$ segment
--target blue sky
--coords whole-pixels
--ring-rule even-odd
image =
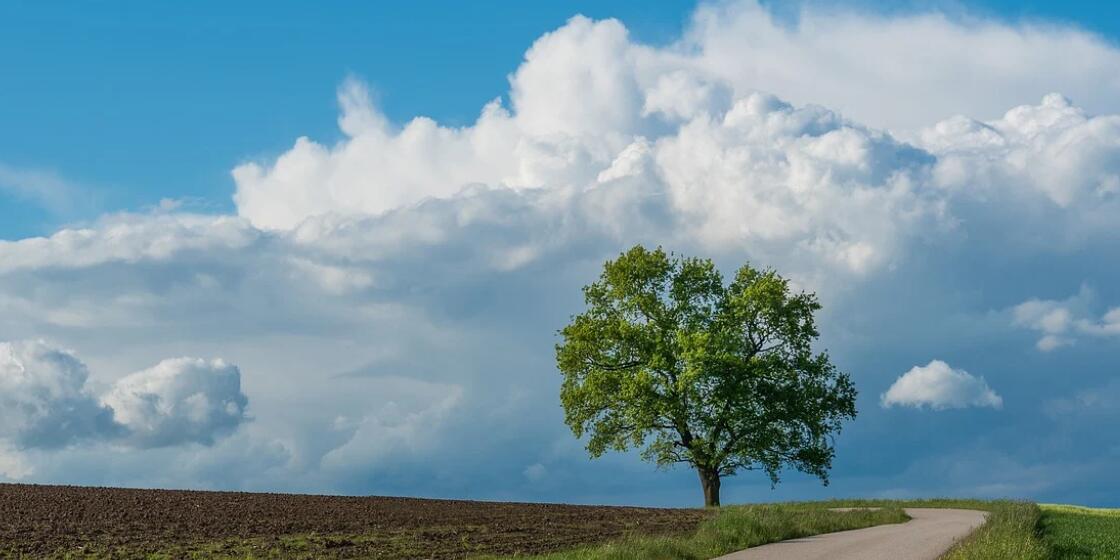
[[[1010,496],[1101,505],[1120,503],[1113,479],[1120,457],[1120,370],[1120,244],[1120,8],[1102,3],[808,3],[798,8],[742,1],[714,3],[601,2],[332,4],[311,10],[295,2],[224,5],[84,4],[81,10],[29,2],[0,5],[0,81],[0,341],[0,480],[667,505],[696,503],[695,476],[684,470],[661,472],[623,453],[592,462],[561,422],[553,357],[556,330],[581,306],[579,287],[594,279],[603,260],[638,242],[713,258],[727,272],[745,261],[776,268],[823,301],[821,346],[857,381],[860,415],[841,435],[831,487],[790,472],[779,488],[748,474],[725,483],[725,501],[806,499],[834,496]]]
[[[91,202],[100,210],[128,209],[155,204],[162,198],[198,197],[212,210],[231,210],[229,169],[243,159],[279,153],[297,135],[336,139],[334,91],[339,81],[350,73],[364,77],[375,87],[381,108],[399,123],[421,114],[452,124],[469,124],[487,101],[506,93],[506,76],[518,66],[526,46],[576,13],[625,19],[636,37],[656,43],[677,37],[692,7],[687,3],[602,2],[470,3],[420,2],[392,4],[336,3],[310,9],[298,2],[203,3],[185,6],[139,2],[82,6],[15,1],[0,8],[0,50],[9,54],[0,64],[5,86],[0,89],[0,119],[6,131],[0,149],[7,164],[53,170],[97,193]],[[81,208],[66,216],[52,216],[5,196],[0,236],[8,238],[47,233],[63,219],[90,217]]]

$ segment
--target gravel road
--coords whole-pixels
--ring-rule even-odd
[[[913,519],[909,522],[827,534],[775,543],[749,549],[721,557],[715,560],[936,560],[956,542],[984,523],[987,513],[971,510],[920,508],[906,508],[906,513]]]

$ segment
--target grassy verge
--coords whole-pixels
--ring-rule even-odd
[[[1075,506],[1049,505],[1042,505],[1042,531],[1043,539],[1053,552],[1052,558],[1059,560],[1100,560],[1120,558],[1120,510],[1094,509]]]
[[[948,560],[1044,560],[1050,558],[1049,549],[1040,537],[1039,525],[1041,514],[1039,507],[1032,502],[996,501],[991,503],[989,518],[985,525],[954,547],[943,559]]]
[[[742,549],[767,543],[825,533],[907,521],[907,517],[900,508],[889,506],[873,511],[830,512],[831,503],[726,506],[691,535],[672,537],[638,537],[608,544],[538,556],[522,557],[543,560],[704,560]]]

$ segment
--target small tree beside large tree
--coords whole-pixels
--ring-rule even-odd
[[[566,422],[577,437],[588,436],[587,449],[594,458],[608,450],[642,449],[642,457],[663,466],[686,462],[698,471],[706,506],[719,506],[721,479],[743,470],[763,470],[775,485],[783,468],[791,467],[818,477],[826,484],[834,453],[833,439],[844,420],[855,418],[856,391],[848,375],[836,369],[826,353],[815,353],[811,345],[819,335],[813,317],[820,306],[814,294],[792,291],[788,281],[773,271],[742,266],[728,286],[710,259],[670,257],[659,248],[651,252],[639,245],[606,264],[598,281],[584,288],[587,309],[561,331],[563,341],[557,345],[557,364],[564,377],[561,393]]]

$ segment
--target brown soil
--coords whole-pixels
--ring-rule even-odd
[[[702,510],[558,505],[389,498],[98,488],[0,484],[0,557],[146,557],[159,552],[161,557],[350,558],[412,559],[431,558],[463,558],[481,554],[541,553],[610,540],[633,534],[662,534],[692,531],[708,514]]]

